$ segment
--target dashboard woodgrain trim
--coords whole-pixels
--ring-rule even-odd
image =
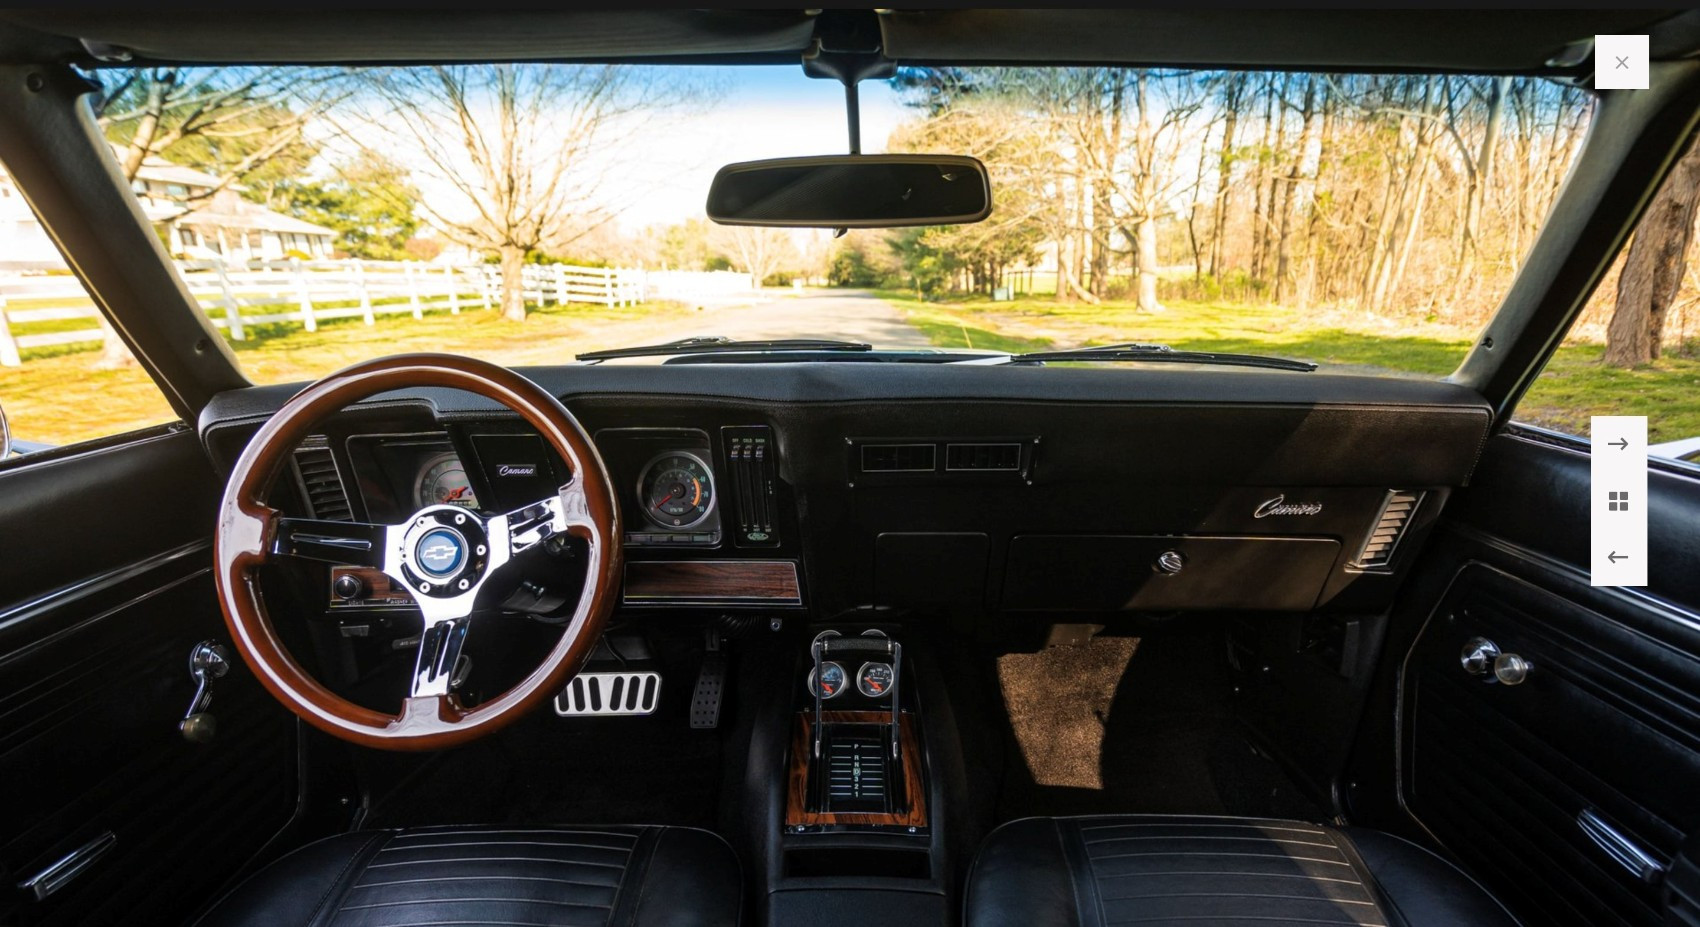
[[[738,602],[772,605],[802,605],[802,597],[796,562],[787,560],[718,561],[630,561],[626,563],[623,602],[628,605],[657,604],[674,605],[696,603],[721,605]]]

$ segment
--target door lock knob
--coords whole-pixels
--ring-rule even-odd
[[[1525,681],[1533,668],[1532,663],[1515,653],[1503,653],[1496,643],[1484,637],[1476,636],[1467,641],[1460,655],[1460,663],[1464,671],[1488,683],[1500,683],[1510,686],[1518,685]]]
[[[1520,655],[1513,653],[1502,653],[1494,660],[1493,669],[1493,676],[1498,682],[1509,686],[1518,685],[1525,681],[1533,668],[1532,664]]]
[[[1465,672],[1477,677],[1484,677],[1493,672],[1495,662],[1501,654],[1500,648],[1492,640],[1478,636],[1470,639],[1466,642],[1460,656],[1460,663]]]
[[[1171,549],[1164,551],[1157,556],[1154,566],[1155,571],[1161,574],[1168,575],[1178,574],[1185,566],[1185,557],[1179,551]]]

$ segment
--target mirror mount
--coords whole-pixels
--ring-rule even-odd
[[[811,47],[801,58],[805,75],[811,78],[837,80],[844,86],[849,134],[850,154],[861,154],[858,83],[864,80],[887,80],[895,74],[896,63],[883,54],[876,20],[871,36],[859,29],[847,29],[825,38],[817,34]],[[864,20],[851,20],[858,24]]]

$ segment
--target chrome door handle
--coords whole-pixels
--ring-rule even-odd
[[[103,855],[112,849],[116,842],[116,835],[111,831],[106,831],[18,884],[19,888],[31,894],[35,900],[41,901],[58,891],[91,866]]]
[[[1665,872],[1667,867],[1634,841],[1609,824],[1592,808],[1581,810],[1577,816],[1577,822],[1582,831],[1609,856],[1639,881],[1646,884],[1655,884]]]
[[[179,730],[186,740],[196,743],[209,742],[216,732],[216,719],[208,710],[211,700],[211,683],[228,673],[230,666],[227,648],[222,644],[209,640],[198,643],[192,650],[189,659],[189,672],[197,687],[188,709],[179,725]]]

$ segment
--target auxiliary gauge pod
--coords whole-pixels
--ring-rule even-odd
[[[862,636],[848,637],[824,634],[816,638],[811,647],[815,680],[823,679],[823,663],[838,655],[852,655],[860,657],[881,657],[892,666],[892,678],[884,697],[890,697],[891,715],[889,727],[889,753],[892,760],[899,760],[899,684],[901,677],[901,645],[878,632],[866,632]],[[816,759],[820,758],[823,729],[821,684],[813,687],[814,711],[812,734],[812,752]]]

